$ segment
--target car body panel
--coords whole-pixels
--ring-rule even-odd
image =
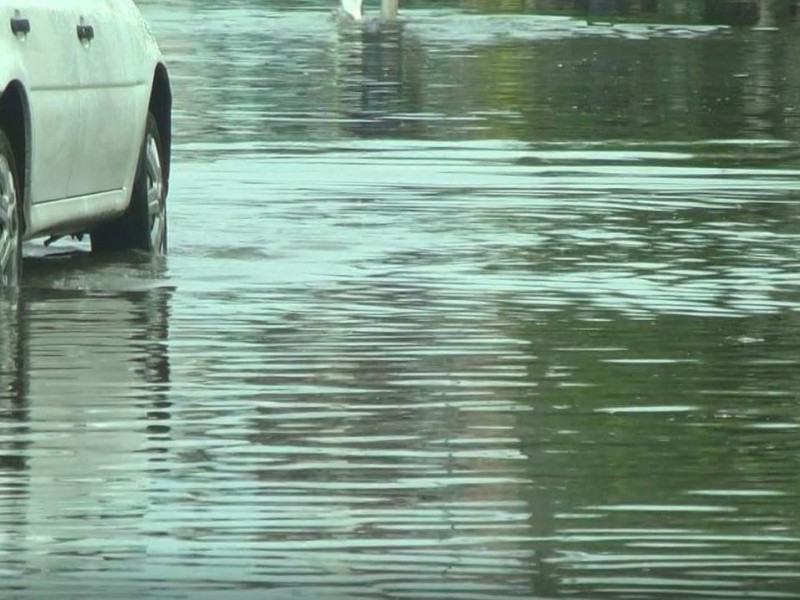
[[[31,174],[47,171],[47,177],[31,177],[30,196],[43,201],[58,198],[68,187],[75,155],[70,149],[76,135],[77,121],[70,116],[78,114],[80,105],[78,94],[78,56],[70,50],[68,37],[59,32],[69,28],[73,15],[65,5],[54,10],[52,3],[41,0],[16,4],[22,8],[2,10],[8,2],[0,0],[0,16],[3,36],[12,48],[2,48],[3,63],[8,52],[17,56],[26,69],[28,81],[24,83],[32,116],[31,148],[37,150],[31,154]],[[31,27],[30,34],[11,36],[8,21],[15,16],[29,20]],[[47,144],[34,143],[40,139],[47,139]],[[53,61],[53,56],[60,56],[58,61]]]
[[[28,153],[26,160],[26,238],[88,231],[95,222],[121,215],[129,203],[156,69],[163,60],[156,43],[138,9],[131,0],[0,0],[0,94],[14,81],[24,89],[29,112]],[[29,19],[30,33],[12,33],[9,22],[14,17]],[[92,27],[92,39],[79,39],[78,26]]]
[[[134,36],[130,34],[135,15],[128,14],[126,19],[119,8],[122,3],[106,0],[84,0],[81,4],[80,22],[93,28],[95,38],[82,44],[82,54],[80,62],[81,76],[82,128],[78,142],[83,145],[81,151],[85,160],[96,168],[77,170],[72,176],[69,196],[86,195],[124,189],[132,172],[125,171],[138,158],[138,146],[131,145],[129,140],[140,138],[143,134],[156,54],[142,41],[146,36]],[[140,59],[149,54],[149,60],[144,62]]]

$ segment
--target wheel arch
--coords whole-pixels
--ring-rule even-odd
[[[149,110],[155,117],[161,139],[162,151],[161,157],[165,186],[168,190],[170,169],[172,132],[171,123],[172,95],[168,71],[163,64],[159,63],[156,67],[153,79],[149,104]]]
[[[17,165],[17,174],[20,179],[19,190],[22,196],[22,213],[21,234],[24,235],[30,215],[30,176],[31,153],[30,136],[31,128],[29,102],[23,86],[19,81],[12,81],[0,92],[0,126],[9,138]]]

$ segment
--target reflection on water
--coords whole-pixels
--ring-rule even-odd
[[[30,256],[26,262],[25,286],[16,302],[2,310],[2,395],[0,401],[0,554],[3,558],[4,597],[45,597],[59,587],[62,574],[69,574],[63,583],[66,594],[79,590],[84,573],[113,577],[116,570],[126,570],[146,557],[146,540],[141,538],[141,518],[147,513],[149,501],[148,482],[156,471],[165,432],[169,432],[169,359],[166,351],[170,289],[159,285],[153,265],[133,263],[127,266],[94,260],[79,252],[73,256]]]
[[[362,27],[347,23],[340,24],[335,58],[336,90],[338,94],[338,112],[345,117],[343,127],[348,134],[360,137],[397,137],[416,136],[421,133],[420,120],[414,117],[423,109],[423,87],[420,77],[419,60],[421,56],[418,41],[412,38],[409,43],[405,34],[405,23],[397,20],[385,23],[374,22]]]
[[[176,139],[168,270],[125,255],[109,262],[28,250],[20,303],[0,313],[0,570],[4,598],[180,598],[800,598],[800,456],[798,131],[797,35],[669,25],[587,26],[585,20],[506,14],[486,15],[419,2],[396,24],[339,24],[321,2],[169,2],[142,3],[169,56],[176,90]]]

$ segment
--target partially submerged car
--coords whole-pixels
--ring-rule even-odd
[[[172,98],[167,68],[153,36],[133,0],[0,0],[0,286],[16,286],[21,273],[22,241],[36,237],[90,234],[92,252],[137,249],[153,253],[165,253],[167,238],[166,199],[169,178]]]

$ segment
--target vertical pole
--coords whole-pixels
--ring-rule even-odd
[[[396,19],[398,12],[398,0],[381,0],[381,18],[385,20],[392,20]]]
[[[791,4],[789,0],[760,0],[759,13],[759,21],[758,25],[761,27],[774,27],[784,21],[790,12]]]

